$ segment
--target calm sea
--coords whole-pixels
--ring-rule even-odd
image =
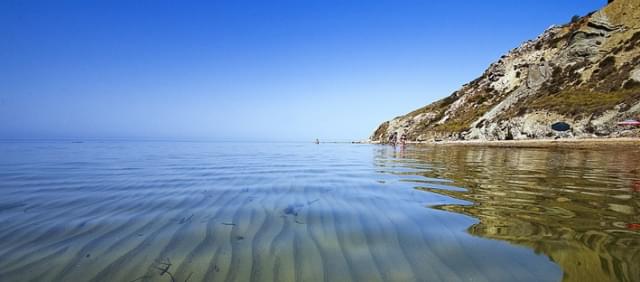
[[[604,147],[592,150],[409,146],[405,148],[377,145],[274,143],[121,142],[0,142],[0,281],[564,281],[640,281],[640,147]]]

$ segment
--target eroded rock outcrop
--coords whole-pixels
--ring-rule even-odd
[[[600,10],[565,25],[550,27],[537,38],[526,42],[504,55],[494,63],[478,78],[447,97],[403,116],[398,117],[379,126],[370,139],[383,142],[394,132],[401,134],[406,133],[409,140],[421,141],[440,140],[500,140],[563,137],[640,136],[640,130],[617,126],[617,121],[640,116],[640,0],[616,0]],[[571,130],[560,133],[552,130],[550,125],[559,121],[570,123]]]

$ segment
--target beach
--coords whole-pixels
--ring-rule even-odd
[[[623,138],[573,138],[551,139],[538,139],[516,140],[461,140],[425,141],[407,141],[406,144],[421,145],[450,146],[475,146],[498,147],[537,148],[560,147],[583,148],[592,148],[602,146],[640,146],[640,138],[629,138],[625,137]],[[379,142],[368,142],[372,144],[382,144]],[[362,142],[353,142],[357,144]]]

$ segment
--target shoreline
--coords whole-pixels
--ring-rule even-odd
[[[466,140],[444,141],[408,141],[407,144],[416,145],[443,146],[466,146],[489,147],[522,148],[537,148],[560,147],[583,148],[590,148],[600,146],[638,146],[640,149],[640,138],[636,137],[618,137],[616,138],[579,138],[551,139],[537,139],[515,140]],[[367,142],[370,144],[382,144],[377,142]]]

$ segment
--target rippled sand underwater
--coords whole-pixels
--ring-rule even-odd
[[[633,148],[590,151],[550,149],[514,149],[446,147],[408,147],[403,149],[386,146],[339,144],[148,142],[96,142],[75,143],[61,142],[2,142],[0,151],[0,281],[560,281],[637,281],[640,276],[640,228],[638,215],[640,186],[640,150]]]

